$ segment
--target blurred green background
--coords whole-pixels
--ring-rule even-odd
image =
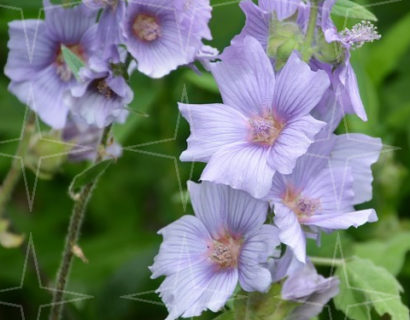
[[[161,228],[186,213],[192,213],[190,206],[185,209],[185,188],[187,179],[197,180],[204,165],[179,162],[178,157],[185,148],[189,130],[187,123],[178,115],[177,102],[205,103],[221,101],[210,75],[199,76],[187,68],[181,68],[164,79],[154,80],[136,74],[130,79],[136,97],[131,106],[136,112],[131,114],[126,125],[114,129],[123,146],[131,146],[118,161],[103,177],[91,202],[84,225],[80,244],[90,263],[86,264],[79,259],[75,260],[68,290],[78,295],[66,295],[66,300],[77,299],[79,294],[90,295],[93,299],[66,304],[66,319],[122,319],[164,319],[167,313],[154,292],[161,280],[150,280],[149,267],[162,239],[155,233]],[[338,132],[359,132],[381,137],[386,145],[397,147],[393,152],[386,148],[374,170],[374,200],[363,207],[376,207],[381,222],[340,234],[344,256],[358,255],[370,259],[394,273],[406,291],[403,297],[404,302],[410,301],[410,226],[409,219],[410,185],[410,2],[403,0],[373,6],[369,8],[378,18],[377,26],[383,37],[377,43],[366,45],[353,53],[353,62],[359,81],[362,95],[370,120],[364,123],[353,117],[347,117],[347,127],[342,125]],[[58,267],[72,205],[67,192],[68,185],[74,176],[85,168],[85,164],[66,164],[52,180],[40,180],[37,184],[33,173],[26,171],[29,191],[34,200],[32,213],[29,209],[25,184],[20,182],[6,213],[13,222],[15,231],[32,237],[41,271],[41,286],[29,262],[23,283],[22,276],[25,261],[25,249],[0,249],[0,320],[23,319],[18,304],[23,307],[26,319],[47,319],[51,294],[43,287],[53,287],[53,280]],[[213,1],[214,9],[211,24],[214,39],[210,44],[221,50],[229,44],[231,38],[241,30],[245,19],[236,2]],[[8,79],[0,75],[0,142],[19,137],[26,108],[7,91]],[[0,0],[0,63],[2,69],[7,60],[8,22],[19,18],[38,18],[41,0]],[[319,249],[310,243],[310,252],[316,256],[333,257],[337,235],[324,237],[323,246]],[[4,178],[11,164],[11,158],[0,157],[0,181]],[[0,143],[0,153],[12,155],[17,147],[16,143]],[[346,23],[350,26],[358,21],[335,18],[341,29]],[[332,319],[344,319],[344,315],[334,309],[332,304]],[[327,276],[332,272],[329,268],[321,268],[321,272]],[[320,318],[330,319],[329,313],[325,312]],[[379,319],[373,313],[371,319]],[[128,295],[130,299],[120,298]]]

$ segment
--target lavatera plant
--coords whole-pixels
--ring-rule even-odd
[[[400,320],[409,319],[408,311],[400,299],[401,287],[388,271],[360,258],[348,260],[312,257],[309,251],[309,243],[321,244],[324,235],[378,221],[375,210],[362,205],[372,199],[372,165],[378,160],[382,147],[381,139],[359,133],[335,134],[345,114],[353,114],[366,122],[367,114],[361,98],[355,73],[350,61],[351,51],[380,38],[371,20],[377,19],[363,7],[348,0],[244,0],[238,3],[246,18],[244,27],[221,54],[202,41],[212,39],[209,27],[212,9],[209,0],[84,0],[80,3],[59,6],[44,0],[45,20],[12,21],[9,26],[9,54],[5,72],[11,81],[8,89],[31,110],[18,154],[39,177],[51,179],[65,161],[90,161],[89,167],[74,178],[68,190],[74,204],[66,243],[56,281],[50,320],[62,320],[63,293],[67,286],[74,255],[81,250],[77,245],[84,216],[98,180],[123,152],[115,140],[110,127],[125,124],[131,111],[128,106],[135,97],[128,80],[134,71],[155,79],[163,77],[181,66],[204,70],[213,76],[221,93],[222,103],[198,104],[178,103],[179,110],[190,126],[187,148],[181,155],[181,161],[202,162],[206,164],[199,183],[189,182],[188,188],[194,215],[186,215],[160,230],[163,242],[151,268],[152,278],[165,277],[157,291],[169,312],[167,320],[198,317],[210,309],[218,320],[306,320],[317,317],[333,297],[335,307],[352,319],[364,320],[363,313],[349,311],[351,306],[363,302],[356,297],[365,297],[369,313]],[[19,164],[15,162],[1,189],[0,210],[7,204],[18,177]],[[349,29],[337,30],[331,14],[365,20]],[[0,213],[0,243],[19,245],[24,240],[14,239]],[[314,265],[338,267],[334,275],[322,276]],[[35,134],[34,125],[36,116],[52,129]],[[37,169],[38,160],[54,152],[61,155]],[[24,44],[27,39],[36,45],[30,56]],[[51,151],[45,140],[61,142]],[[352,288],[360,292],[353,295]]]

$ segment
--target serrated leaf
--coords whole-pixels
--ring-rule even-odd
[[[75,176],[73,180],[70,185],[69,190],[70,196],[75,199],[77,194],[83,187],[99,178],[102,174],[106,171],[113,161],[112,159],[108,159],[100,162],[87,169]]]
[[[409,311],[406,306],[402,303],[400,295],[403,289],[394,276],[385,269],[376,265],[371,261],[354,257],[342,266],[338,268],[336,274],[341,281],[339,295],[334,298],[336,308],[344,312],[350,318],[356,320],[365,320],[369,319],[369,311],[366,307],[371,306],[381,316],[388,314],[392,320],[409,320]]]
[[[371,12],[361,5],[349,0],[338,0],[333,7],[331,13],[335,15],[340,16],[347,18],[349,18],[365,20],[377,21],[377,17]]]
[[[373,261],[377,265],[383,267],[388,271],[394,275],[398,274],[404,265],[406,254],[410,249],[410,233],[400,233],[393,235],[388,241],[372,241],[355,245],[354,251],[357,256]]]
[[[79,73],[81,69],[85,66],[85,63],[74,53],[68,48],[62,44],[61,49],[64,60],[67,66],[74,75],[77,80],[80,80]]]

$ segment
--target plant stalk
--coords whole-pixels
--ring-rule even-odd
[[[311,2],[310,14],[305,39],[305,41],[303,45],[302,53],[302,57],[305,62],[309,61],[312,55],[313,51],[312,46],[315,35],[316,25],[317,25],[318,11],[318,1],[316,0]]]
[[[343,259],[324,258],[322,257],[309,257],[312,263],[318,266],[341,266],[345,264],[345,260]]]
[[[31,136],[35,130],[35,114],[30,110],[26,116],[26,117],[21,139],[17,148],[16,154],[12,162],[11,167],[4,180],[0,188],[0,219],[4,214],[7,206],[12,196],[14,190],[21,176],[22,172],[21,162],[24,158],[28,151],[30,143]]]
[[[84,186],[75,200],[67,234],[65,245],[61,262],[57,276],[56,289],[54,294],[49,320],[60,320],[63,312],[63,306],[62,302],[69,278],[74,256],[73,248],[78,242],[85,214],[91,197],[100,177],[100,176]],[[109,142],[110,137],[111,125],[104,130],[99,149],[105,149]],[[104,156],[103,154],[104,150],[99,150],[95,164],[101,162]]]

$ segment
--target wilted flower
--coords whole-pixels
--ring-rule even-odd
[[[118,52],[116,48],[112,48],[111,60],[104,60],[94,57],[90,59],[87,67],[82,69],[80,73],[81,81],[72,87],[71,93],[66,96],[65,103],[71,107],[71,110],[74,115],[82,118],[88,125],[95,126],[102,128],[109,125],[114,122],[124,122],[128,114],[126,107],[133,99],[133,93],[122,74],[117,74],[113,68],[117,65],[121,66],[121,61]]]
[[[283,285],[282,292],[282,299],[289,300],[299,303],[299,305],[287,315],[286,320],[310,320],[319,314],[330,299],[337,295],[339,291],[339,280],[335,277],[324,278],[323,276],[319,275],[311,262],[308,262],[303,269],[296,272],[287,278]]]
[[[222,308],[232,294],[239,281],[240,286],[246,291],[267,291],[271,283],[271,274],[265,266],[269,256],[279,244],[276,228],[271,225],[264,224],[267,216],[268,207],[267,203],[250,197],[247,193],[232,189],[227,186],[205,182],[201,184],[189,183],[189,189],[195,216],[185,216],[158,232],[163,235],[164,241],[151,269],[154,279],[165,274],[166,278],[158,290],[170,313],[167,319],[175,319],[179,317],[192,317],[200,315],[206,308],[216,312]]]
[[[181,65],[185,65],[194,61],[197,54],[202,46],[202,39],[212,39],[208,26],[211,15],[211,8],[209,0],[175,0],[171,1],[167,0],[153,0],[148,3],[145,1],[133,1],[129,3],[127,10],[124,26],[124,41],[129,51],[138,63],[138,70],[147,75],[154,78],[159,78],[167,74]]]
[[[43,0],[46,11],[45,21],[39,20],[30,20],[14,21],[10,23],[9,28],[10,39],[8,45],[10,50],[5,72],[12,81],[8,89],[24,103],[37,112],[41,119],[53,128],[60,129],[64,127],[70,107],[64,104],[63,99],[65,93],[76,81],[72,73],[64,61],[61,46],[64,45],[77,55],[81,60],[86,61],[92,55],[96,31],[95,25],[96,17],[96,12],[92,11],[83,5],[72,8],[65,8],[51,5],[48,0]],[[30,43],[30,48],[25,46]]]
[[[180,103],[179,107],[183,115],[191,125],[191,135],[188,140],[188,148],[181,156],[182,161],[199,161],[208,163],[200,179],[229,185],[236,189],[245,190],[257,198],[265,196],[270,190],[274,173],[290,174],[295,166],[296,160],[306,152],[315,135],[326,124],[308,115],[317,104],[330,83],[324,71],[314,72],[294,53],[280,73],[275,76],[272,66],[261,45],[253,37],[246,37],[243,42],[236,42],[221,55],[222,62],[211,64],[210,68],[219,86],[224,104],[189,105]]]
[[[370,199],[372,178],[371,165],[377,161],[381,148],[381,140],[361,135],[343,135],[341,136],[334,136],[327,140],[318,142],[311,146],[307,154],[300,158],[292,174],[288,175],[275,174],[271,192],[268,197],[273,205],[275,214],[274,223],[280,230],[280,240],[291,248],[299,261],[306,262],[306,237],[318,239],[320,230],[330,232],[334,230],[357,227],[366,223],[377,221],[377,216],[373,209],[354,211],[354,205]]]

